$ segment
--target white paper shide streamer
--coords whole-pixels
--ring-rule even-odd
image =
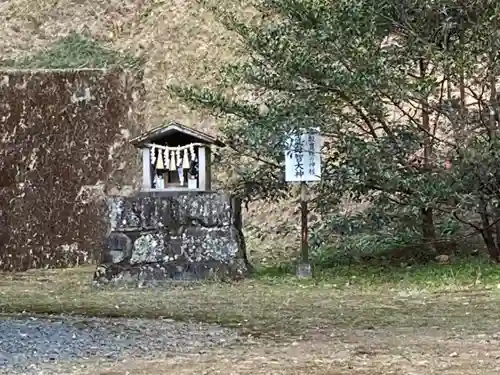
[[[183,160],[182,165],[183,169],[189,169],[190,165],[190,162],[188,153],[188,149],[186,148],[183,153]]]
[[[190,145],[189,152],[190,150],[191,161],[196,161],[196,155],[194,147],[194,145]]]
[[[189,145],[173,147],[150,144],[146,145],[150,148],[150,153],[151,163],[157,171],[160,170],[177,171],[181,185],[184,185],[184,177],[185,171],[190,169],[191,163],[197,161],[197,156],[195,146],[205,146],[202,144],[194,143]],[[154,181],[156,187],[164,186],[165,183],[164,176],[159,176],[155,174]]]
[[[158,152],[157,162],[156,165],[156,169],[162,170],[165,169],[163,157],[163,150],[159,149]]]
[[[168,150],[163,150],[164,152],[163,151],[164,161],[164,165],[165,169],[169,169],[169,160],[170,158]]]
[[[155,164],[155,158],[156,160],[155,153],[156,149],[155,147],[151,147],[150,152],[150,157],[152,166],[153,165]]]
[[[176,170],[176,166],[175,153],[174,151],[170,151],[170,153],[167,149],[167,153],[168,151],[170,155],[170,160],[169,169],[170,171],[174,171]]]

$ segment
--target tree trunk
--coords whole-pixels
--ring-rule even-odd
[[[500,216],[497,214],[495,218],[496,222],[495,224],[496,238],[496,244],[498,249],[500,249],[500,220],[499,222]]]
[[[487,228],[489,229],[485,229],[481,230],[481,235],[484,241],[487,248],[488,253],[491,260],[497,263],[500,263],[500,258],[498,248],[493,237],[492,231],[491,228]]]
[[[493,235],[493,230],[487,210],[488,206],[484,199],[481,199],[480,213],[481,221],[481,235],[484,241],[491,260],[497,263],[500,263],[500,255],[499,248],[497,244]]]
[[[437,239],[433,217],[433,210],[430,208],[424,208],[421,210],[422,220],[422,228],[423,240],[429,251],[434,252],[436,251],[435,246]]]
[[[492,209],[494,223],[490,223],[490,218],[488,214],[488,206],[487,201],[483,198],[481,201],[481,217],[483,230],[482,235],[486,245],[490,258],[497,263],[500,262],[500,223],[498,220],[500,211],[499,211],[498,207]],[[490,51],[489,57],[490,65],[490,70],[488,74],[488,79],[490,86],[489,109],[489,121],[487,127],[489,136],[492,141],[496,140],[498,135],[497,122],[497,89],[496,91],[497,78],[495,66],[496,62],[496,55],[497,51]],[[491,36],[492,47],[495,44],[494,40],[495,36]],[[495,230],[495,237],[492,235]]]
[[[423,165],[424,173],[427,173],[430,169],[431,165],[430,161],[433,150],[433,140],[430,135],[430,124],[429,107],[428,98],[421,99],[422,121],[422,127],[424,131],[423,138],[424,136]],[[433,212],[432,208],[421,208],[423,240],[428,250],[434,253],[436,251],[435,247],[436,241],[436,235],[433,217]],[[427,63],[424,59],[420,59],[419,64],[420,76],[423,80],[426,77]]]

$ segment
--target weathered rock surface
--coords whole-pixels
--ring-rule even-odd
[[[146,194],[129,197],[117,196],[108,198],[108,215],[110,230],[102,256],[101,263],[95,273],[95,282],[99,284],[118,283],[132,283],[142,285],[150,285],[169,280],[188,280],[238,278],[242,277],[248,272],[244,260],[243,247],[244,241],[240,226],[240,208],[238,203],[226,194],[209,192],[184,193],[174,192],[154,196]]]
[[[94,69],[79,70],[25,71],[0,71],[0,183],[0,270],[14,271],[42,267],[63,267],[96,261],[106,229],[104,196],[111,190],[134,184],[140,175],[136,149],[129,144],[129,139],[139,134],[142,126],[143,87],[141,79],[125,72]]]

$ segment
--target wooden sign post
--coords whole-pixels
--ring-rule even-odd
[[[309,257],[308,234],[308,212],[307,189],[307,182],[301,182],[300,200],[301,214],[301,261],[299,265],[299,268],[304,265],[309,265]],[[312,273],[309,266],[307,270],[297,270],[297,275],[300,276],[304,274],[311,276]]]
[[[319,182],[321,179],[321,154],[322,138],[316,128],[309,131],[303,131],[298,134],[291,135],[288,140],[285,158],[285,178],[287,182],[300,182],[301,237],[301,246],[300,261],[297,268],[297,276],[308,278],[312,277],[312,272],[309,257],[308,234],[308,189],[307,182]]]

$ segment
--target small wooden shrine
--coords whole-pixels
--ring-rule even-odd
[[[211,146],[225,147],[224,143],[204,133],[175,122],[170,122],[153,129],[131,140],[132,144],[141,150],[143,170],[143,176],[142,191],[184,190],[211,191]]]

